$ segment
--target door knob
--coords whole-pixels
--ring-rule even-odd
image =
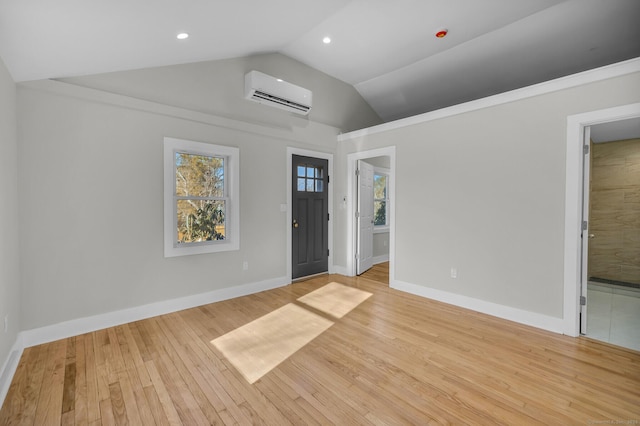
[[[589,239],[593,239],[595,236],[595,234],[589,234],[588,237]]]
[[[299,226],[299,222],[298,224],[297,220],[294,219],[293,222],[293,228],[298,228]]]

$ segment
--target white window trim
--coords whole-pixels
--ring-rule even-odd
[[[164,142],[164,256],[168,257],[239,250],[239,148],[165,137]],[[226,195],[229,199],[225,215],[225,240],[217,241],[178,245],[176,239],[176,232],[177,214],[174,200],[175,190],[175,151],[180,151],[209,156],[226,156],[225,167],[225,177]]]
[[[390,216],[389,218],[390,210],[389,201],[390,195],[389,191],[390,189],[390,170],[386,168],[374,167],[374,179],[376,175],[382,175],[386,176],[386,219],[387,225],[374,225],[373,230],[373,234],[384,233],[389,232],[390,226]],[[375,196],[374,199],[375,202]]]

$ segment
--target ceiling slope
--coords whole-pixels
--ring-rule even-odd
[[[640,56],[640,0],[450,0],[446,2],[431,0],[283,0],[230,2],[218,0],[132,0],[126,1],[86,0],[0,0],[0,55],[15,81],[69,77],[247,56],[262,53],[278,52],[352,85],[384,121],[390,121],[587,70]],[[443,27],[450,31],[444,39],[437,39],[434,34]],[[176,40],[175,35],[183,31],[192,35],[186,40]],[[333,40],[329,45],[321,42],[327,35]]]

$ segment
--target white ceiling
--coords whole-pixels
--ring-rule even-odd
[[[268,0],[222,1],[218,0],[0,0],[0,56],[16,81],[57,78],[235,57],[268,52],[279,52],[353,85],[385,122],[640,56],[640,0],[628,0]],[[450,31],[445,39],[437,39],[433,34],[443,27]],[[183,30],[192,36],[180,42],[174,37]],[[322,44],[322,37],[329,35],[333,41],[328,45]]]

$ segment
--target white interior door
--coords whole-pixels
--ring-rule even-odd
[[[582,225],[582,252],[580,304],[580,334],[587,334],[587,302],[588,276],[588,261],[589,235],[589,217],[590,195],[591,148],[590,129],[588,125],[584,130],[584,136],[583,145],[584,149],[583,168],[583,209],[582,216],[583,220]]]
[[[357,177],[358,197],[358,210],[356,214],[358,223],[357,228],[358,232],[357,239],[357,254],[356,261],[357,269],[356,273],[359,275],[371,268],[373,265],[373,234],[374,214],[373,191],[374,167],[359,159],[356,173]]]

